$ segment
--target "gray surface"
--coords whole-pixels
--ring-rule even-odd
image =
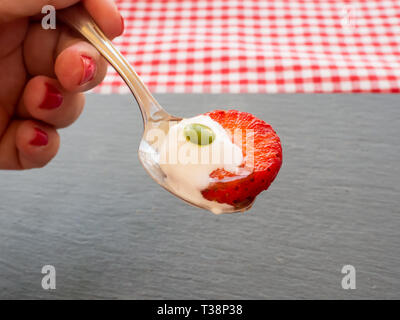
[[[56,160],[47,168],[28,172],[0,172],[0,298],[163,298],[178,299],[195,298],[226,299],[315,298],[319,299],[400,298],[400,143],[400,95],[297,95],[160,95],[159,99],[166,108],[177,115],[192,116],[220,106],[233,105],[249,111],[271,123],[281,137],[284,151],[284,163],[278,178],[268,191],[259,197],[253,209],[246,214],[216,216],[181,202],[159,187],[147,176],[139,164],[136,151],[142,128],[140,116],[129,96],[90,96],[85,114],[72,128],[62,131],[62,148]],[[57,289],[48,293],[41,289],[41,267],[46,264],[55,265],[57,272]],[[357,290],[344,291],[341,287],[341,267],[346,264],[353,264],[357,271]]]

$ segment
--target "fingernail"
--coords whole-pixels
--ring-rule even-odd
[[[81,80],[79,84],[80,85],[82,85],[92,80],[94,77],[96,70],[96,65],[94,59],[88,56],[82,55],[81,54],[81,58],[83,66],[83,72]]]
[[[122,15],[120,13],[121,23],[121,31],[122,29],[121,34],[123,34],[125,28],[124,19]]]
[[[42,130],[38,128],[34,128],[35,132],[35,136],[30,142],[31,145],[38,146],[44,146],[48,144],[48,137],[47,133]]]
[[[43,101],[39,108],[46,109],[53,109],[57,108],[61,105],[63,101],[63,97],[59,90],[52,85],[46,83],[46,90]]]

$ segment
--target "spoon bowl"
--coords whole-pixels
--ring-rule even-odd
[[[174,189],[168,182],[167,178],[160,166],[159,160],[160,156],[159,149],[171,126],[178,123],[182,118],[171,115],[164,109],[161,106],[153,96],[130,64],[105,35],[82,5],[79,4],[56,12],[61,21],[76,31],[89,41],[110,64],[122,78],[129,88],[137,102],[143,118],[144,132],[139,146],[138,155],[143,166],[149,175],[160,185],[177,197],[196,207],[212,211],[213,207],[206,204],[200,205],[191,201],[191,199],[185,197]],[[253,200],[240,206],[225,209],[222,213],[228,213],[247,210],[252,206]],[[163,133],[154,138],[154,132]]]

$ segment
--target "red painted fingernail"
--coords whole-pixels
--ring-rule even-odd
[[[46,90],[44,98],[42,103],[39,107],[39,108],[46,109],[54,109],[60,107],[63,101],[63,97],[59,90],[52,85],[46,83]]]
[[[82,55],[81,54],[81,58],[83,66],[83,72],[81,80],[79,84],[82,85],[90,81],[94,78],[96,70],[96,65],[94,59],[88,56]]]
[[[121,34],[123,34],[125,28],[124,19],[122,15],[120,13],[121,21],[121,31],[122,29]]]
[[[42,130],[38,128],[34,128],[35,132],[35,136],[30,142],[31,145],[38,146],[44,146],[48,144],[48,137],[47,133]]]

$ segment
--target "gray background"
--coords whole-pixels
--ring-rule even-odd
[[[282,139],[284,154],[284,163],[279,175],[268,191],[260,196],[249,213],[217,216],[185,204],[155,184],[140,166],[137,156],[137,149],[142,129],[141,118],[131,96],[89,96],[86,110],[80,120],[70,128],[61,132],[62,147],[56,159],[47,168],[25,172],[0,172],[0,298],[90,298],[249,299],[292,298],[319,299],[400,298],[400,167],[400,100],[398,95],[306,95],[158,95],[159,100],[171,113],[182,116],[191,116],[223,106],[234,106],[264,119],[274,127]],[[46,264],[55,265],[57,272],[57,290],[44,292],[41,287],[41,267]],[[341,289],[341,267],[346,264],[353,264],[357,271],[357,290]]]

